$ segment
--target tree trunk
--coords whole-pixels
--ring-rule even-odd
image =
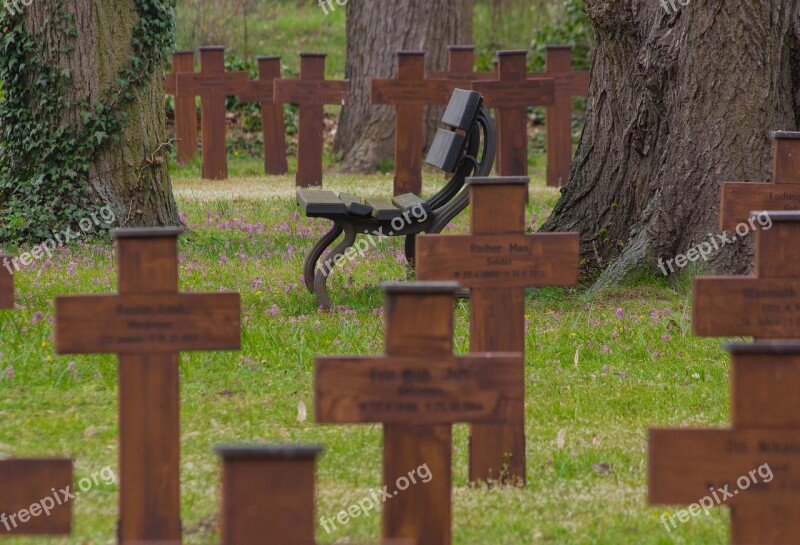
[[[399,50],[421,50],[427,52],[426,69],[443,70],[447,66],[447,45],[458,44],[463,32],[463,0],[401,0],[391,1],[349,0],[347,7],[347,39],[346,77],[351,81],[351,101],[343,108],[333,150],[344,155],[343,171],[372,172],[379,164],[392,158],[395,121],[395,108],[391,106],[370,106],[370,79],[394,77],[396,62],[395,52]],[[427,147],[435,133],[441,108],[425,108]]]
[[[692,0],[685,6],[665,0],[670,12],[657,1],[621,0],[585,0],[597,37],[585,127],[567,183],[550,219],[542,226],[544,231],[580,231],[583,257],[593,273],[601,272],[596,287],[615,283],[637,269],[657,270],[658,259],[670,259],[718,233],[719,186],[722,181],[764,181],[770,178],[770,130],[797,128],[800,102],[798,0],[716,0],[712,2]],[[717,273],[745,273],[752,265],[748,236],[713,253],[706,268]]]
[[[127,116],[127,124],[118,141],[109,140],[101,149],[90,166],[88,184],[91,197],[114,210],[118,226],[172,226],[180,224],[165,158],[168,152],[164,104],[163,73],[159,66],[150,80],[136,90],[133,102],[123,108]],[[63,11],[74,14],[75,38],[66,38],[63,33],[53,33],[44,48],[47,61],[72,71],[72,87],[67,95],[70,100],[85,98],[92,104],[108,99],[108,94],[119,85],[119,70],[130,64],[132,31],[139,18],[134,0],[63,0]],[[54,16],[50,2],[32,2],[24,15],[26,27],[32,34],[44,27],[46,18]],[[80,123],[79,110],[74,107],[67,111],[65,122]],[[75,48],[66,55],[62,50],[69,43]],[[37,100],[34,92],[30,99]]]

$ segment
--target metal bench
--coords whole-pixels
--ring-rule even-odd
[[[333,226],[315,245],[306,259],[303,270],[305,285],[313,293],[323,308],[331,308],[331,303],[327,290],[327,278],[331,271],[354,245],[358,234],[385,236],[405,236],[405,256],[411,264],[414,258],[415,235],[419,233],[440,233],[448,223],[462,212],[469,204],[469,193],[465,185],[466,178],[472,176],[488,176],[493,166],[495,156],[496,136],[494,121],[483,107],[483,99],[478,92],[456,89],[453,94],[441,121],[446,127],[438,130],[426,160],[431,165],[453,175],[443,188],[429,199],[424,200],[413,194],[406,194],[391,198],[361,198],[355,195],[321,190],[297,189],[297,203],[308,217],[317,217],[332,220]],[[343,233],[344,239],[326,254],[323,263],[319,263],[324,253]]]

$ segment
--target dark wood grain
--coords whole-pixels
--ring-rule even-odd
[[[195,96],[191,94],[183,94],[178,92],[176,74],[183,73],[194,73],[194,51],[179,51],[174,54],[172,60],[173,72],[165,77],[165,94],[175,95],[175,135],[177,142],[177,164],[182,167],[195,158],[197,154],[198,131],[197,124],[197,116]]]
[[[417,278],[421,280],[456,280],[471,289],[470,308],[470,351],[475,352],[524,352],[525,343],[524,320],[524,288],[536,286],[571,286],[577,284],[579,265],[579,241],[577,233],[564,233],[526,235],[525,205],[527,201],[529,180],[525,177],[469,178],[471,235],[421,235],[417,237],[416,260]],[[521,402],[511,406],[513,416],[504,424],[475,423],[470,428],[470,480],[485,481],[498,478],[502,472],[511,481],[526,482],[525,433],[522,417],[525,408]]]
[[[346,105],[349,100],[350,81],[325,80],[325,55],[304,53],[301,57],[300,79],[291,79],[283,78],[274,82],[274,99],[277,104],[291,103],[299,105],[298,140],[298,168],[295,184],[299,187],[322,186],[323,135],[324,129],[324,105],[329,104]]]
[[[546,75],[553,78],[555,87],[554,104],[546,108],[547,186],[561,187],[567,182],[572,159],[572,97],[577,96],[588,96],[589,88],[589,71],[572,72],[572,46],[547,46],[546,51]]]
[[[65,501],[61,490],[74,494],[73,477],[73,462],[69,459],[31,459],[10,459],[0,460],[0,512],[3,518],[0,522],[0,535],[70,535],[73,501]]]
[[[14,297],[13,266],[11,263],[11,258],[0,254],[0,309],[14,309]],[[8,266],[6,266],[6,261],[7,260]]]
[[[474,356],[443,358],[401,358],[397,357],[355,358],[318,358],[315,363],[316,389],[315,393],[316,421],[322,423],[377,423],[440,424],[477,421],[492,422],[510,422],[523,416],[514,414],[509,409],[514,403],[524,403],[522,379],[524,375],[524,364],[518,354],[506,355],[495,353],[490,356]]]
[[[527,131],[527,106],[550,106],[555,104],[555,81],[551,78],[541,78],[534,80],[528,80],[526,71],[527,51],[499,51],[499,74],[498,81],[474,82],[473,88],[484,96],[486,106],[495,108],[495,115],[498,121],[498,144],[497,172],[502,176],[528,176],[527,152],[528,148]]]
[[[119,486],[120,492],[118,534],[121,544],[152,542],[179,545],[181,537],[180,501],[180,434],[179,349],[195,350],[233,348],[239,345],[238,294],[178,294],[178,238],[182,229],[115,230],[120,295],[56,298],[57,351],[96,353],[119,351]],[[174,333],[182,338],[178,343],[149,339],[138,345],[120,341],[125,335],[135,336],[139,326],[132,327],[131,320],[172,325],[148,328]],[[111,337],[112,342],[106,343],[103,336]]]

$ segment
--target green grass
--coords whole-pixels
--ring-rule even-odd
[[[583,290],[530,290],[526,297],[526,382],[527,486],[523,488],[473,488],[466,483],[467,427],[456,425],[454,445],[454,543],[458,545],[674,543],[712,544],[725,541],[727,513],[721,509],[667,533],[657,519],[664,509],[646,506],[647,434],[648,426],[725,425],[728,420],[728,363],[716,339],[698,339],[690,335],[690,297],[685,282],[672,286],[652,277],[632,286],[597,295]],[[407,274],[399,239],[379,246],[364,259],[347,265],[330,280],[336,311],[323,313],[301,283],[302,258],[325,228],[324,221],[303,219],[293,202],[293,180],[288,177],[249,177],[220,182],[176,179],[179,206],[190,231],[181,241],[181,288],[196,291],[236,290],[243,295],[243,343],[241,352],[184,354],[181,358],[182,452],[182,515],[190,545],[219,543],[209,524],[218,512],[218,464],[211,447],[220,442],[313,442],[327,447],[318,467],[318,516],[332,516],[381,483],[381,434],[378,426],[320,426],[309,420],[298,422],[298,406],[302,401],[313,416],[312,361],[316,355],[375,354],[383,350],[380,281],[403,280]],[[51,261],[17,274],[18,310],[0,313],[0,454],[19,456],[71,456],[77,461],[77,479],[117,463],[116,360],[113,356],[55,356],[53,342],[53,300],[57,295],[114,292],[116,280],[111,243],[95,241],[59,251]],[[115,532],[116,486],[101,486],[78,498],[72,539],[9,539],[7,543],[111,543]],[[319,543],[332,543],[346,535],[359,542],[376,542],[381,516],[372,513],[329,535],[317,528]],[[358,177],[327,177],[327,186],[374,196],[390,192],[391,176]],[[544,187],[541,175],[534,177],[527,217],[540,225],[556,201],[558,191]],[[456,347],[463,353],[469,344],[467,304],[459,301],[456,316]],[[466,214],[448,230],[449,234],[467,230]],[[441,176],[426,176],[426,188],[439,187]]]

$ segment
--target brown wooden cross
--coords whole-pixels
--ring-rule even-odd
[[[13,270],[11,262],[11,258],[0,254],[0,309],[14,309],[14,293]]]
[[[800,212],[763,212],[758,214],[759,222],[765,227],[755,231],[756,241],[756,267],[754,276],[708,277],[696,277],[693,282],[693,332],[699,336],[750,336],[768,339],[800,337],[800,247],[793,242],[800,239]],[[719,236],[731,237],[726,232]]]
[[[572,46],[564,46],[548,45],[546,49],[546,77],[552,77],[555,81],[555,100],[553,105],[547,107],[546,116],[547,164],[547,186],[562,186],[567,182],[572,159],[572,97],[577,96],[587,96],[589,91],[589,71],[572,71]],[[536,74],[533,78],[542,77]]]
[[[176,96],[193,98],[199,96],[201,101],[202,157],[203,161],[202,174],[204,179],[219,180],[227,178],[226,109],[225,100],[227,96],[236,96],[246,93],[249,82],[248,72],[224,72],[224,47],[218,46],[200,47],[200,60],[201,68],[199,73],[176,73]]]
[[[371,84],[371,104],[396,105],[394,194],[399,195],[407,193],[421,194],[422,185],[423,111],[424,105],[435,104],[447,104],[454,88],[445,80],[425,80],[425,53],[414,51],[397,51],[397,79],[372,79]]]
[[[316,421],[322,423],[384,423],[384,482],[391,497],[383,506],[383,537],[415,540],[418,545],[449,545],[451,541],[452,424],[456,422],[502,422],[522,417],[510,410],[523,402],[523,359],[521,354],[473,354],[463,357],[453,356],[454,295],[460,286],[449,281],[385,285],[385,355],[374,357],[318,358],[315,363],[315,395]],[[409,484],[409,472],[426,465],[431,477],[427,483]]]
[[[194,95],[182,95],[177,92],[177,73],[194,73],[194,51],[179,51],[174,54],[172,60],[173,72],[165,76],[165,94],[175,96],[175,134],[177,142],[177,163],[180,167],[185,165],[196,157],[198,136],[196,103]]]
[[[474,71],[475,57],[474,53],[476,48],[472,45],[452,45],[448,47],[448,69],[445,71],[426,71],[426,79],[437,79],[450,81],[453,86],[466,89],[471,89],[471,84],[476,81],[496,81],[499,75],[495,72],[478,72]]]
[[[800,132],[775,131],[770,133],[773,143],[773,170],[772,183],[727,182],[722,184],[720,223],[722,229],[734,230],[739,223],[749,219],[751,211],[764,210],[800,210]]]
[[[215,450],[222,459],[222,509],[220,517],[222,543],[233,545],[315,545],[315,464],[323,448],[315,445],[219,445]],[[383,545],[415,545],[410,540],[383,541]],[[375,505],[373,513],[380,507]]]
[[[649,502],[655,504],[692,504],[689,508],[662,515],[660,521],[667,532],[676,532],[680,524],[717,506],[731,507],[730,544],[735,545],[751,545],[755,544],[788,545],[797,543],[800,529],[800,441],[797,434],[800,423],[800,406],[797,402],[797,392],[800,385],[800,344],[796,341],[757,341],[756,343],[727,345],[732,357],[731,371],[732,389],[732,427],[728,429],[651,429],[649,437]]]
[[[325,80],[325,54],[315,53],[301,53],[300,79],[281,79],[275,81],[274,98],[277,104],[291,103],[299,105],[297,168],[296,185],[300,187],[322,185],[322,173],[324,118],[324,105],[331,104],[346,105],[349,99],[350,81],[341,81]]]
[[[527,107],[532,106],[555,106],[555,79],[548,77],[527,80],[527,51],[519,51],[498,51],[499,63],[499,81],[475,81],[473,88],[484,96],[486,106],[495,108],[495,117],[499,120],[497,141],[497,173],[502,176],[528,176],[528,126]]]
[[[104,354],[115,353],[119,354],[120,500],[119,538],[122,543],[152,540],[179,543],[181,533],[179,492],[180,486],[179,448],[180,440],[179,353],[187,351],[238,350],[240,346],[240,298],[238,293],[184,294],[178,292],[178,261],[177,240],[183,229],[165,228],[120,230],[115,232],[118,272],[118,295],[57,297],[56,302],[56,351],[60,354]]]
[[[67,535],[71,533],[73,481],[73,463],[71,459],[12,459],[0,460],[0,535]]]
[[[285,138],[285,127],[283,106],[274,102],[274,81],[281,79],[281,59],[277,56],[258,57],[259,71],[259,79],[250,83],[247,91],[238,97],[241,103],[259,103],[261,108],[263,143],[265,166],[265,173],[269,175],[285,175],[288,171],[288,165]]]
[[[574,233],[526,234],[525,206],[527,202],[529,178],[471,178],[467,180],[470,192],[471,235],[419,235],[416,242],[416,273],[419,280],[457,281],[471,290],[470,351],[475,352],[525,352],[524,312],[524,292],[526,287],[569,286],[577,285],[579,270],[579,236]],[[497,480],[502,473],[514,481],[525,482],[525,451],[524,406],[521,401],[512,408],[516,416],[513,423],[472,423],[470,438],[470,481]]]

